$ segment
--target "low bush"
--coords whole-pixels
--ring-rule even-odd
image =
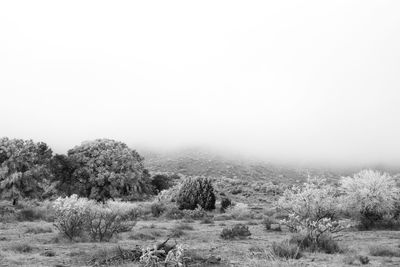
[[[54,203],[55,215],[56,219],[54,224],[59,231],[65,236],[72,241],[75,238],[79,236],[83,233],[87,219],[86,215],[88,214],[89,207],[89,203],[95,206],[95,203],[84,198],[80,198],[76,195],[72,195],[71,197],[62,198],[58,198]]]
[[[122,232],[126,232],[131,230],[136,223],[136,221],[132,221],[127,219],[131,216],[129,208],[121,206],[117,207],[114,205],[96,203],[88,209],[86,216],[86,227],[92,240],[95,241],[109,241],[114,235]]]
[[[169,206],[164,213],[164,216],[168,219],[173,219],[178,220],[176,219],[181,219],[185,216],[184,211],[183,211],[177,208],[179,207],[173,206]]]
[[[283,241],[278,243],[277,242],[273,242],[271,251],[276,257],[283,258],[287,260],[290,259],[298,259],[302,257],[301,250],[299,246],[295,244],[290,243],[287,239]]]
[[[231,199],[227,198],[228,197],[224,197],[221,199],[221,203],[220,206],[221,204],[220,210],[221,208],[221,212],[225,212],[227,208],[230,208],[228,207],[232,206],[233,203],[232,203]]]
[[[290,243],[295,244],[301,248],[303,250],[307,250],[311,252],[321,251],[326,253],[329,254],[339,253],[343,252],[336,240],[334,240],[332,236],[326,233],[322,235],[316,240],[306,233],[298,233],[291,236]]]
[[[7,249],[14,252],[21,253],[29,253],[33,251],[36,248],[26,243],[17,243],[12,245]]]
[[[369,249],[370,255],[374,256],[389,257],[400,257],[400,250],[398,249],[391,248],[386,246],[382,246],[374,245],[375,246],[370,246]]]
[[[222,239],[234,239],[238,238],[239,239],[243,239],[249,237],[251,234],[247,225],[241,224],[236,224],[232,227],[224,228],[223,229],[221,233],[220,236]]]
[[[240,220],[248,220],[253,218],[253,216],[247,204],[242,203],[238,203],[226,210],[226,214],[230,215],[233,219]]]
[[[167,208],[165,204],[162,203],[157,201],[158,202],[153,202],[150,207],[151,208],[151,212],[154,218],[155,217],[159,217],[165,212]]]
[[[55,225],[62,234],[71,240],[87,232],[92,239],[98,241],[109,241],[115,234],[126,231],[130,231],[135,224],[139,213],[138,210],[138,206],[131,203],[126,202],[110,201],[104,204],[83,198],[79,198],[75,195],[70,196],[72,197],[59,198],[54,202],[55,216]]]
[[[199,205],[196,209],[192,210],[183,210],[184,216],[185,218],[189,218],[195,220],[200,220],[206,218],[208,215],[206,211],[200,206]]]
[[[272,219],[274,218],[268,217],[264,217],[262,221],[263,226],[264,224],[264,229],[268,231],[271,230],[272,225],[277,223],[276,220]]]
[[[43,233],[49,233],[53,232],[53,229],[51,227],[47,226],[29,226],[25,232],[26,233],[40,234]]]

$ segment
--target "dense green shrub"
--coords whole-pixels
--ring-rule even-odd
[[[12,200],[15,206],[21,198],[40,198],[44,194],[48,183],[47,178],[49,175],[48,164],[52,154],[51,149],[43,142],[36,143],[31,140],[13,139],[6,138],[0,138],[0,198],[8,199]]]
[[[177,199],[177,203],[180,209],[188,209],[192,210],[197,208],[198,204],[201,207],[206,210],[211,210],[215,209],[215,203],[216,199],[213,188],[211,180],[207,178],[203,177],[198,177],[194,178],[189,178],[184,181],[179,191]]]
[[[231,199],[228,198],[228,197],[223,197],[221,200],[221,212],[225,212],[228,207],[229,209],[230,205],[231,207],[233,203],[232,203]]]
[[[155,174],[151,179],[151,184],[153,188],[155,194],[157,194],[163,190],[166,190],[173,186],[173,180],[178,178],[177,177],[176,175],[159,174]]]
[[[89,142],[85,142],[78,146],[68,151],[68,156],[74,163],[76,167],[71,178],[77,181],[78,191],[79,195],[85,197],[105,202],[107,199],[121,197],[127,199],[139,199],[146,194],[152,193],[150,182],[150,176],[143,164],[143,159],[136,151],[131,149],[124,143],[108,139],[99,139]]]

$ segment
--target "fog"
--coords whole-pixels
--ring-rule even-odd
[[[399,164],[400,157],[400,1],[221,1],[1,1],[0,6],[0,136],[27,138],[46,142],[58,153],[63,153],[82,141],[98,138],[113,138],[134,146],[165,150],[193,146],[211,148],[274,161],[347,165],[352,164]]]

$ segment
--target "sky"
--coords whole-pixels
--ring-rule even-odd
[[[105,138],[120,140],[132,146],[142,146],[157,149],[175,149],[180,147],[201,146],[236,152],[268,160],[341,164],[400,164],[400,1],[231,1],[71,1],[0,1],[0,135],[46,142],[56,153],[62,153],[86,140]]]

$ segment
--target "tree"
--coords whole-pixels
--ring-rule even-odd
[[[3,198],[12,199],[14,206],[20,198],[27,197],[40,197],[44,190],[46,182],[45,180],[49,173],[48,166],[49,161],[52,155],[52,151],[45,143],[41,142],[36,143],[31,140],[11,139],[5,137],[0,139],[0,196]]]
[[[169,189],[169,188],[173,186],[173,180],[175,179],[179,179],[179,176],[175,175],[159,174],[157,174],[152,177],[151,182],[152,185],[154,190],[154,193],[157,194],[163,190]]]
[[[76,167],[72,175],[72,179],[78,181],[78,193],[82,196],[104,202],[106,199],[119,197],[132,198],[137,198],[142,195],[151,192],[150,180],[148,171],[144,168],[143,159],[136,151],[131,149],[124,143],[108,139],[98,139],[90,142],[85,142],[78,146],[68,151],[68,156],[74,163]]]
[[[190,177],[185,180],[182,185],[178,194],[177,201],[177,205],[178,203],[180,209],[188,209],[193,210],[200,206],[206,210],[211,210],[215,209],[215,203],[216,199],[213,188],[211,180],[208,178],[202,177],[198,177],[194,178]]]
[[[52,175],[52,181],[57,192],[69,196],[73,194],[78,192],[79,188],[79,180],[74,177],[73,174],[76,168],[76,164],[68,156],[64,155],[57,154],[51,159],[50,164],[50,170]]]
[[[378,221],[382,219],[384,215],[389,215],[395,211],[397,203],[399,199],[399,190],[394,179],[388,174],[370,170],[364,170],[351,177],[343,177],[341,180],[341,187],[345,194],[344,198],[344,202],[347,208],[347,210],[354,214],[360,221],[363,227],[368,228],[373,225]]]

